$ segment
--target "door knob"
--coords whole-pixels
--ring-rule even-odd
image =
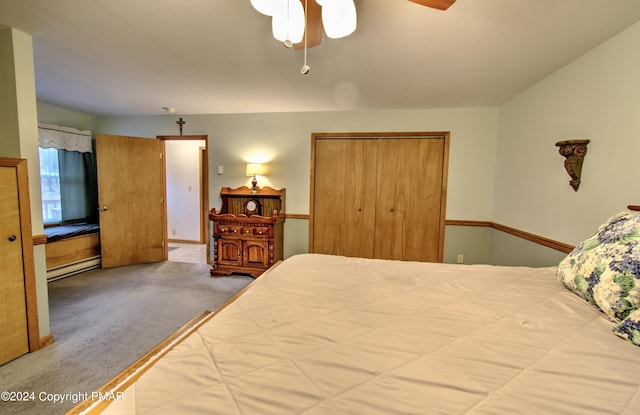
[[[99,207],[98,210],[102,212],[104,212],[108,210],[107,206],[102,206],[104,207]]]
[[[8,240],[11,242],[14,242],[17,238],[17,236],[16,235],[13,235],[9,236]]]

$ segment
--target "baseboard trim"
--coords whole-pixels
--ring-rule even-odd
[[[489,227],[512,235],[565,253],[570,253],[575,247],[571,245],[557,241],[514,228],[493,222],[487,221],[454,220],[453,220],[446,220],[445,225],[450,226],[468,226]]]
[[[60,279],[93,269],[99,268],[101,265],[101,256],[97,256],[85,259],[47,270],[47,282],[51,282]]]
[[[199,244],[201,245],[205,243],[197,240],[192,240],[174,239],[168,239],[167,242],[172,243],[191,244]]]
[[[39,341],[39,346],[38,350],[39,350],[54,343],[55,341],[54,336],[51,334],[49,334],[45,336],[40,338]]]

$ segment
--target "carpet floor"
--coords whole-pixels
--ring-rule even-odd
[[[22,402],[0,402],[0,414],[63,414],[75,405],[74,394],[90,393],[97,390],[113,377],[167,337],[206,310],[215,311],[254,279],[249,277],[237,276],[209,278],[209,265],[167,261],[157,263],[107,269],[97,269],[49,283],[50,326],[55,342],[39,351],[22,356],[0,367],[0,391],[33,392],[32,398]],[[66,396],[66,402],[54,403],[55,393]]]

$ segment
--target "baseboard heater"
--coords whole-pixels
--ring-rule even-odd
[[[50,282],[67,277],[86,271],[101,267],[101,256],[95,256],[47,270],[47,282]]]

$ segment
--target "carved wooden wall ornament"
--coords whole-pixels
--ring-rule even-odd
[[[581,172],[584,158],[587,152],[587,145],[591,140],[579,139],[575,139],[573,140],[566,140],[557,142],[556,144],[559,148],[559,153],[566,158],[564,163],[567,173],[571,176],[570,184],[575,191],[577,191],[579,187],[581,178]]]

